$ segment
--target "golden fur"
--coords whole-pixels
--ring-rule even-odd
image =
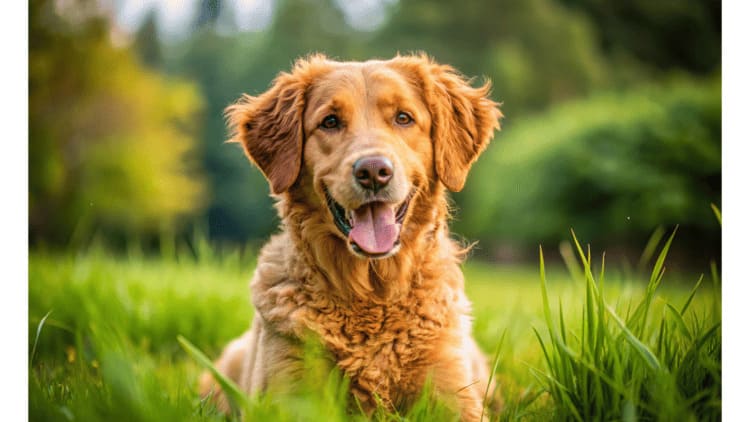
[[[469,168],[489,142],[502,117],[497,104],[488,98],[489,83],[475,89],[451,67],[437,64],[424,55],[396,57],[388,61],[336,62],[319,55],[298,60],[291,73],[281,73],[268,91],[256,97],[245,96],[226,110],[234,141],[242,144],[248,156],[268,178],[282,222],[282,233],[273,236],[261,252],[251,284],[252,298],[256,310],[250,331],[227,347],[217,362],[217,367],[250,393],[293,386],[301,368],[302,339],[311,332],[317,336],[350,381],[351,392],[366,412],[376,407],[375,394],[388,408],[406,409],[420,393],[427,377],[431,378],[437,394],[455,405],[464,420],[480,420],[489,373],[486,360],[471,336],[470,303],[464,294],[464,280],[459,266],[465,251],[450,238],[447,223],[449,211],[445,189],[462,190]],[[393,178],[378,198],[389,206],[408,205],[395,246],[377,259],[357,253],[348,237],[337,228],[326,195],[346,210],[354,210],[373,199],[352,181],[352,165],[358,158],[375,154],[393,161]],[[200,384],[203,395],[215,391],[218,405],[226,410],[228,406],[211,376],[205,373]],[[323,128],[320,122],[333,113],[341,124],[333,129]]]

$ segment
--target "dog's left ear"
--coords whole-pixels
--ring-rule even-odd
[[[463,188],[470,168],[492,139],[495,130],[500,128],[499,120],[502,116],[498,104],[489,98],[491,85],[489,81],[479,88],[473,88],[468,81],[450,66],[432,64],[428,77],[430,81],[427,98],[433,121],[432,136],[434,143],[434,159],[436,173],[445,186],[452,191],[457,192]]]
[[[274,194],[279,194],[288,190],[297,179],[301,170],[304,138],[303,117],[305,102],[305,95],[313,73],[327,60],[321,55],[314,55],[297,61],[291,73],[282,72],[277,76],[269,90],[256,97],[245,95],[236,103],[226,108],[225,113],[232,136],[229,141],[241,143],[249,159],[256,164],[266,177]]]

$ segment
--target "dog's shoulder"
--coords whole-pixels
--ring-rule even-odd
[[[303,274],[297,274],[297,259],[294,255],[294,246],[288,233],[283,232],[271,237],[267,243],[260,251],[255,271],[250,285],[252,300],[257,312],[266,324],[281,332],[293,331],[293,314],[300,309],[300,303],[304,302],[302,284],[303,286]]]

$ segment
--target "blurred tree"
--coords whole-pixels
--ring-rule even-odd
[[[222,12],[222,0],[200,0],[197,14],[194,25],[195,28],[202,28],[205,26],[215,26]]]
[[[597,249],[628,245],[638,252],[652,231],[659,226],[681,225],[681,245],[695,256],[708,257],[720,248],[720,229],[710,209],[710,203],[721,204],[721,86],[718,77],[708,81],[676,80],[663,85],[644,86],[636,90],[598,94],[591,98],[554,107],[547,113],[525,119],[503,134],[502,142],[492,145],[473,171],[467,184],[473,188],[466,196],[458,227],[472,238],[482,240],[487,250],[504,243],[524,248],[531,253],[540,242],[554,245],[569,238],[569,229],[573,228],[581,239],[598,244]]]
[[[625,64],[635,59],[639,65],[654,71],[673,71],[678,69],[699,74],[705,74],[715,71],[721,62],[721,0],[674,0],[666,1],[634,0],[621,2],[598,0],[558,0],[572,9],[587,14],[596,30],[598,43],[610,60]]]
[[[161,45],[158,38],[157,14],[155,8],[151,8],[135,35],[134,48],[139,55],[143,63],[152,68],[157,68],[161,65],[162,59]]]
[[[193,85],[164,77],[141,68],[130,50],[112,47],[108,21],[100,16],[95,1],[80,1],[66,11],[59,10],[60,1],[32,0],[30,5],[29,72],[29,169],[30,241],[68,242],[73,234],[98,230],[125,235],[147,234],[178,227],[182,219],[200,211],[204,203],[204,192],[200,167],[194,157],[195,131],[202,103]]]
[[[425,50],[442,62],[450,63],[467,75],[491,77],[495,88],[493,95],[496,100],[503,101],[505,114],[511,120],[524,111],[540,109],[552,103],[586,94],[607,85],[607,65],[599,54],[591,26],[583,14],[567,9],[554,0],[533,0],[500,3],[494,0],[465,0],[458,3],[415,0],[398,2],[394,8],[390,20],[373,41],[373,48],[380,56],[390,56],[399,51]]]
[[[257,93],[257,86],[268,82],[267,77],[256,80],[251,77],[253,58],[257,53],[257,47],[238,37],[232,38],[217,34],[212,27],[205,27],[179,48],[182,52],[167,64],[170,71],[191,78],[198,83],[206,102],[206,120],[201,134],[200,157],[207,172],[211,201],[206,214],[211,236],[236,240],[245,240],[249,238],[262,238],[273,232],[275,215],[268,193],[267,184],[262,175],[251,166],[238,145],[224,143],[228,136],[223,116],[223,109],[241,96],[243,90]]]

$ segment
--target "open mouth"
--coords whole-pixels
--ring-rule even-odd
[[[400,232],[412,195],[411,193],[398,207],[393,204],[380,201],[371,201],[353,210],[347,210],[331,197],[328,190],[324,188],[328,207],[333,217],[334,223],[344,236],[346,236],[353,251],[369,258],[380,258],[388,256],[397,249],[400,243]]]

